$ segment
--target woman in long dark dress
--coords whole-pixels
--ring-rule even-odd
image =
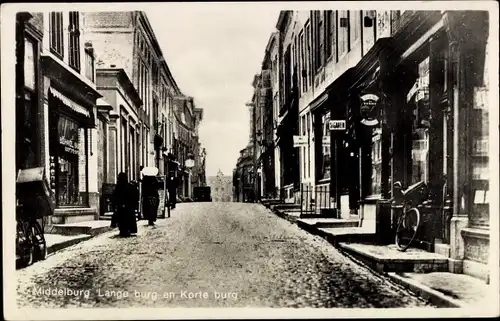
[[[134,192],[127,179],[127,174],[122,172],[118,175],[117,184],[112,196],[112,204],[114,208],[114,212],[112,226],[117,225],[120,231],[120,236],[128,236],[137,233],[137,226],[135,214],[135,209],[136,205],[135,203]]]
[[[157,213],[159,204],[158,183],[156,177],[152,176],[143,176],[142,186],[143,208],[143,217],[148,221],[149,225],[153,225],[157,218]]]

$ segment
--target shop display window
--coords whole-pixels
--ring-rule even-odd
[[[330,111],[321,116],[321,127],[322,125],[321,134],[321,140],[319,140],[321,144],[320,153],[321,161],[321,165],[319,173],[319,177],[318,180],[323,180],[331,178],[331,156],[330,133],[328,125],[330,118]]]
[[[418,65],[418,77],[414,85],[410,90],[407,96],[408,108],[411,110],[413,119],[412,126],[412,139],[411,164],[412,172],[410,185],[421,181],[428,182],[429,178],[428,168],[429,164],[429,117],[430,113],[429,94],[429,56]]]
[[[372,172],[370,190],[368,193],[370,195],[381,195],[382,175],[382,131],[380,127],[376,127],[373,132],[372,141],[371,157],[372,165]]]

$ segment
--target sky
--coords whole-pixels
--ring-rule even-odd
[[[204,118],[200,126],[200,141],[207,151],[206,176],[216,175],[219,169],[226,175],[232,175],[240,150],[247,146],[249,135],[249,113],[245,103],[251,101],[253,90],[252,84],[253,76],[259,72],[269,38],[275,27],[279,14],[279,10],[270,10],[234,3],[230,5],[216,4],[186,8],[169,6],[169,4],[157,4],[153,10],[149,8],[145,10],[163,52],[164,57],[180,90],[185,94],[194,97],[196,106],[204,109]]]

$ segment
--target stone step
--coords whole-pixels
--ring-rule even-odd
[[[444,272],[448,271],[448,258],[442,255],[435,253],[427,252],[421,249],[411,248],[404,252],[398,251],[396,245],[379,245],[356,243],[338,243],[339,249],[366,264],[375,270],[380,273],[395,272],[412,272],[417,273]]]
[[[96,211],[94,208],[75,207],[71,208],[59,208],[55,209],[54,213],[51,217],[52,224],[63,224],[84,222],[94,220],[96,217]]]
[[[339,228],[358,227],[359,224],[359,220],[350,219],[324,218],[306,218],[300,217],[302,218],[298,220],[298,224],[305,225],[316,228]]]
[[[113,212],[106,212],[102,215],[100,215],[99,220],[106,220],[110,221],[112,218]]]
[[[92,236],[103,233],[107,231],[111,230],[110,224],[110,220],[99,220],[97,221],[89,221],[73,223],[63,224],[55,224],[51,226],[48,232],[49,234],[72,235],[79,235],[83,234]]]
[[[283,204],[278,204],[272,205],[269,207],[273,210],[284,210],[289,211],[293,209],[298,209],[300,212],[300,206],[299,204],[287,203],[281,203]]]

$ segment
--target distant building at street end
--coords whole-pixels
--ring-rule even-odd
[[[211,187],[212,202],[233,202],[232,195],[232,189],[233,181],[232,176],[225,176],[220,169],[216,176],[207,176],[207,185]]]

